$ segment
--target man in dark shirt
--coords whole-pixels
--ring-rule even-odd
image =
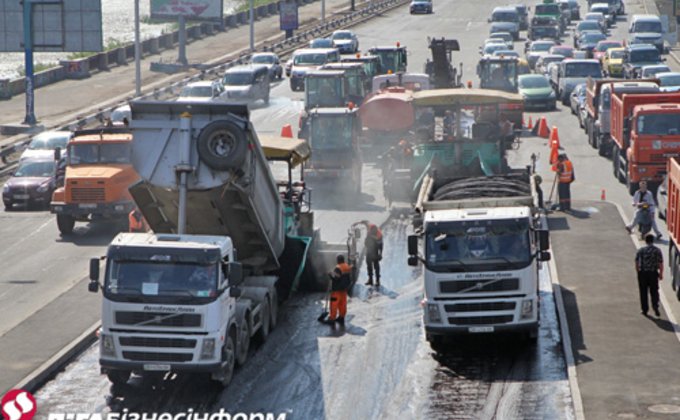
[[[649,308],[648,303],[648,293],[651,298],[652,307],[656,316],[660,316],[659,307],[659,303],[658,282],[663,279],[663,256],[662,252],[658,247],[654,246],[654,240],[655,238],[653,234],[648,234],[645,238],[646,245],[638,250],[636,256],[635,261],[638,280],[641,308],[641,313],[646,316]]]

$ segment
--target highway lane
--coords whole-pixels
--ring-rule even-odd
[[[231,412],[269,411],[289,413],[289,418],[437,418],[573,418],[573,414],[549,279],[543,270],[541,289],[543,320],[538,345],[528,347],[504,339],[474,340],[445,357],[434,357],[423,338],[419,301],[422,297],[422,281],[419,270],[406,267],[405,239],[410,230],[408,220],[395,217],[385,228],[386,246],[384,288],[372,292],[359,285],[349,308],[348,329],[331,330],[315,321],[322,308],[324,298],[319,295],[302,296],[289,301],[284,309],[285,319],[262,348],[254,349],[249,362],[238,371],[230,388],[222,394],[209,390],[207,383],[177,376],[160,383],[145,383],[134,377],[120,396],[112,394],[107,379],[97,374],[97,347],[90,349],[38,394],[38,401],[45,410],[60,412],[68,410],[106,412],[124,409],[152,411],[161,410],[176,412],[192,407],[198,411],[225,408]],[[457,37],[461,43],[464,66],[464,80],[473,79],[478,46],[486,36],[486,18],[497,1],[485,0],[474,4],[457,3],[457,8],[438,6],[431,16],[409,16],[405,8],[384,15],[376,21],[356,27],[362,47],[399,42],[409,47],[410,71],[421,71],[427,56],[427,36]],[[272,112],[288,115],[296,125],[299,93],[289,94],[286,81],[274,89]],[[323,232],[333,229],[343,232],[347,225],[336,218],[347,213],[331,209],[335,204],[320,200],[322,210],[317,213]],[[260,132],[278,132],[281,123],[265,118],[272,114],[257,110],[252,115]],[[371,185],[379,186],[379,173],[373,172],[364,185],[366,193],[379,195]],[[529,162],[530,153],[521,149],[515,162],[522,166]],[[385,218],[386,210],[375,210],[370,216]],[[350,207],[355,203],[338,200],[338,204]],[[326,199],[331,199],[334,193],[326,191]]]

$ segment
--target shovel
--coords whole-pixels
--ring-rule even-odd
[[[324,322],[325,318],[327,318],[329,314],[330,294],[330,290],[329,290],[326,295],[324,310],[323,311],[317,319],[320,322]],[[330,289],[330,285],[329,288]]]
[[[555,176],[551,189],[551,191],[548,199],[544,204],[547,209],[555,210],[552,207],[552,200],[556,185],[558,177],[558,175],[556,172]]]

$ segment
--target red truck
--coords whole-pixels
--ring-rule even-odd
[[[639,181],[648,181],[650,189],[656,190],[666,172],[666,166],[668,158],[680,156],[680,92],[672,93],[640,94],[618,94],[614,91],[611,97],[611,135],[613,143],[612,157],[613,165],[613,172],[621,182],[625,182],[631,195],[637,190]]]
[[[669,265],[672,277],[672,285],[678,299],[680,301],[680,159],[674,157],[668,160],[667,167],[668,173],[666,191],[660,190],[660,194],[665,192],[665,198],[667,202],[666,215],[666,221],[670,238],[668,260]]]

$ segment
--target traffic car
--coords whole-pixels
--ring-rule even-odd
[[[222,84],[218,79],[213,81],[201,81],[189,83],[181,89],[179,96],[177,99],[178,102],[207,102],[224,101],[227,97],[224,86]]]
[[[531,23],[528,29],[527,36],[528,40],[536,40],[546,38],[554,39],[557,43],[560,39],[561,35],[561,31],[559,23],[557,19],[551,16],[538,16],[532,18]]]
[[[660,90],[663,92],[675,92],[680,91],[680,72],[665,72],[661,73],[656,73],[655,78],[659,80],[660,86]]]
[[[632,45],[637,44],[653,44],[662,54],[666,50],[663,37],[663,26],[660,17],[655,15],[633,15],[633,16],[630,22],[628,31],[629,33],[628,44]]]
[[[330,38],[333,43],[333,47],[337,48],[341,53],[352,54],[356,53],[359,49],[359,42],[357,37],[352,31],[348,30],[337,30],[332,33]]]
[[[553,41],[549,40],[540,40],[538,41],[528,42],[526,46],[526,56],[529,66],[533,70],[537,61],[540,56],[549,54],[550,48],[557,44]]]
[[[492,12],[491,16],[488,20],[488,22],[492,23],[490,33],[497,32],[510,32],[513,36],[514,40],[519,40],[519,27],[521,18],[516,8],[514,7],[502,6],[504,7],[495,7]]]
[[[527,74],[518,76],[518,93],[523,97],[525,109],[536,108],[552,110],[556,109],[556,97],[555,92],[550,84],[548,79],[544,75],[538,74]]]
[[[324,49],[299,49],[294,52],[291,65],[292,65],[289,78],[291,90],[296,91],[304,90],[304,77],[308,71],[316,70],[325,64],[332,62],[340,62],[340,54],[337,48],[326,48]]]
[[[611,48],[623,48],[623,43],[619,41],[613,40],[600,40],[596,45],[592,51],[593,54],[593,58],[597,59],[601,61],[605,55],[607,50]]]
[[[585,104],[586,94],[586,84],[582,83],[575,86],[570,95],[570,109],[572,114],[578,116],[579,114],[580,107]],[[579,122],[581,127],[583,127],[581,124],[579,117]]]
[[[500,32],[496,33],[491,33],[488,40],[499,39],[506,43],[508,47],[508,49],[514,49],[513,36],[508,32]]]
[[[585,15],[583,20],[586,21],[597,21],[601,28],[601,30],[604,34],[606,32],[608,27],[607,24],[604,14],[603,14],[599,12],[590,12]]]
[[[556,45],[552,47],[551,47],[548,54],[561,55],[566,58],[573,58],[574,56],[574,48],[569,46],[561,45]]]
[[[482,56],[493,55],[495,51],[506,50],[507,50],[507,46],[505,43],[499,42],[497,43],[489,43],[482,47],[480,47],[480,53]]]
[[[15,205],[28,208],[34,206],[42,208],[48,208],[52,198],[52,194],[56,188],[56,161],[52,155],[48,158],[44,157],[24,159],[19,164],[17,168],[3,186],[2,196],[4,206],[6,210],[12,210]]]
[[[606,39],[606,35],[600,32],[594,31],[587,31],[582,33],[578,41],[578,49],[586,52],[586,58],[592,58],[594,54],[593,51],[599,42]]]
[[[233,67],[227,70],[222,79],[226,95],[223,99],[229,103],[242,104],[249,104],[261,99],[268,105],[270,97],[270,89],[269,72],[267,66],[257,65],[243,65]]]
[[[72,136],[71,131],[45,131],[34,136],[20,157],[20,160],[35,158],[54,158],[55,149],[60,148],[60,150],[65,151],[68,142]]]
[[[519,27],[520,30],[527,30],[528,28],[529,23],[528,14],[528,7],[524,4],[515,4],[511,6],[514,7],[517,11],[520,18],[520,22]]]
[[[640,79],[646,79],[655,78],[657,73],[671,72],[671,69],[667,65],[663,64],[657,64],[653,65],[649,65],[641,67],[640,72]]]
[[[556,54],[547,54],[539,57],[535,65],[535,72],[538,74],[548,75],[548,67],[551,63],[560,62],[566,58],[562,55]]]
[[[494,51],[492,55],[498,57],[515,57],[519,58],[519,53],[513,50],[509,50],[505,49],[507,50],[498,50]]]
[[[258,65],[263,65],[267,67],[269,71],[269,75],[270,81],[277,79],[282,79],[283,75],[283,69],[280,63],[280,60],[277,54],[269,52],[264,53],[256,53],[251,56],[251,64]]]
[[[568,3],[570,8],[571,14],[571,20],[573,21],[577,20],[580,20],[580,6],[578,2],[578,0],[567,0]]]
[[[614,6],[607,3],[592,3],[590,7],[590,13],[596,13],[598,12],[603,14],[607,28],[611,27],[615,22]]]
[[[607,77],[623,77],[623,59],[625,52],[625,48],[611,48],[606,51],[605,55],[601,59],[603,69]]]
[[[662,64],[665,60],[661,57],[657,48],[650,44],[637,44],[635,45],[629,45],[625,50],[623,60],[623,78],[630,79],[639,78],[640,74],[641,68],[648,65]]]
[[[333,41],[329,38],[316,38],[309,41],[308,49],[309,48],[334,48],[333,43]]]
[[[409,6],[410,14],[425,13],[429,14],[433,13],[433,9],[432,0],[412,0]]]
[[[598,31],[602,32],[602,29],[599,23],[595,21],[588,21],[584,20],[579,22],[576,26],[573,31],[573,46],[576,48],[578,45],[578,40],[580,37],[582,32],[589,31]]]

